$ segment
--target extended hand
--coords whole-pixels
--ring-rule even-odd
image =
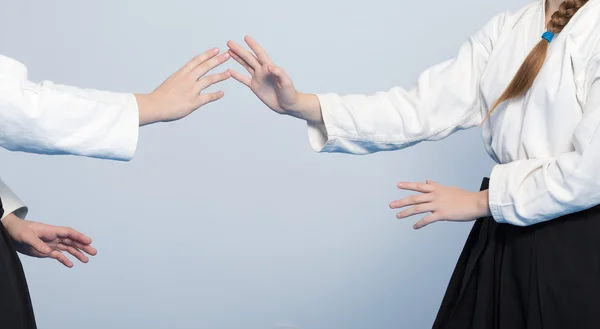
[[[390,204],[390,208],[395,209],[409,207],[396,215],[400,219],[419,214],[427,213],[431,213],[416,223],[413,227],[419,229],[434,222],[441,221],[470,221],[482,217],[489,216],[489,210],[487,190],[480,192],[471,192],[455,187],[444,186],[427,179],[426,183],[404,182],[398,183],[398,188],[405,190],[415,191],[420,193],[395,201]]]
[[[45,258],[53,258],[70,268],[74,265],[62,252],[68,252],[82,262],[86,264],[89,260],[83,252],[93,256],[97,254],[96,249],[91,246],[91,239],[79,232],[70,228],[53,226],[41,223],[23,220],[10,213],[2,222],[12,240],[16,250],[21,253],[32,257]]]
[[[140,126],[157,122],[165,122],[177,120],[185,117],[197,109],[206,104],[217,100],[223,97],[224,93],[221,91],[210,93],[202,93],[203,90],[216,83],[230,78],[230,73],[226,72],[213,75],[205,76],[209,71],[227,61],[230,57],[229,53],[219,54],[219,49],[212,49],[197,56],[172,75],[159,86],[150,94],[144,95],[136,95],[138,103],[140,119]]]
[[[282,68],[274,64],[265,51],[257,42],[247,35],[244,39],[252,51],[252,53],[236,43],[232,41],[228,41],[229,52],[236,61],[245,68],[250,75],[250,77],[244,75],[232,69],[229,70],[233,78],[250,88],[253,93],[266,105],[276,113],[289,115],[312,122],[322,122],[320,107],[317,97],[313,95],[299,93],[296,89],[291,79]]]

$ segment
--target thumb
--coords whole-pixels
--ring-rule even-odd
[[[43,255],[47,255],[52,251],[51,248],[40,239],[31,231],[27,231],[27,233],[24,233],[22,237],[22,242],[30,246],[35,250]]]
[[[291,80],[289,77],[282,68],[279,67],[274,65],[268,65],[268,68],[269,72],[278,78],[282,86],[287,86],[291,85]]]

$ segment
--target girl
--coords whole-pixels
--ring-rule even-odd
[[[430,68],[421,74],[415,87],[409,90],[397,87],[370,96],[325,94],[314,95],[297,92],[289,76],[269,58],[266,52],[251,38],[245,38],[253,53],[230,41],[230,54],[250,73],[251,78],[231,70],[233,77],[250,88],[265,104],[277,113],[290,115],[308,121],[310,143],[316,151],[361,154],[401,149],[423,141],[439,140],[459,130],[482,125],[484,143],[488,152],[498,163],[482,184],[480,192],[470,192],[428,181],[424,183],[401,182],[399,188],[420,193],[391,203],[393,209],[403,208],[397,218],[429,213],[414,226],[419,228],[436,221],[476,221],[456,266],[433,328],[600,328],[600,206],[600,134],[597,130],[600,118],[600,0],[538,1],[513,13],[505,12],[494,17],[462,46],[455,58]]]
[[[0,55],[0,145],[8,150],[47,154],[67,154],[118,160],[128,160],[133,157],[137,144],[139,126],[160,122],[177,120],[185,117],[198,108],[223,96],[223,92],[201,93],[205,88],[230,77],[228,72],[207,76],[203,75],[230,58],[228,53],[220,54],[218,49],[212,49],[196,57],[172,75],[150,94],[134,94],[109,92],[58,85],[48,81],[38,84],[27,80],[27,68],[16,60]],[[52,247],[69,250],[74,246],[87,252],[96,253],[88,244],[92,242],[83,235],[75,237],[72,231],[66,237],[63,228],[50,229],[42,224],[23,221],[13,214],[5,218],[0,228],[0,320],[3,328],[18,329],[35,329],[36,325],[25,277],[15,247],[24,253],[39,257],[47,254],[39,239],[43,239]],[[17,197],[9,193],[0,194],[8,209],[12,212],[23,206],[15,206]],[[65,240],[76,240],[70,245],[64,245]],[[75,250],[71,253],[78,257],[84,256]],[[4,211],[0,205],[0,217]]]

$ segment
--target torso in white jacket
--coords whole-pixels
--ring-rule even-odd
[[[547,59],[533,86],[525,96],[500,105],[482,127],[484,145],[491,157],[498,162],[490,176],[490,207],[495,221],[524,226],[548,220],[600,204],[600,133],[596,133],[600,120],[600,0],[591,0],[579,10],[564,29],[550,44]],[[398,87],[371,96],[319,94],[325,126],[308,126],[311,145],[318,151],[363,154],[404,148],[420,141],[441,139],[458,130],[478,126],[514,76],[526,56],[540,39],[545,29],[545,0],[539,0],[514,13],[503,13],[494,17],[462,46],[456,58],[432,67],[421,74],[415,88],[407,90]]]

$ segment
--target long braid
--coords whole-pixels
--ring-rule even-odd
[[[542,38],[529,54],[524,61],[509,85],[500,97],[493,105],[483,121],[485,122],[489,117],[494,109],[502,102],[523,96],[532,86],[544,63],[547,55],[548,48],[551,38]],[[579,9],[586,4],[589,0],[566,0],[561,3],[558,10],[554,12],[547,26],[548,31],[555,35],[560,33]]]

